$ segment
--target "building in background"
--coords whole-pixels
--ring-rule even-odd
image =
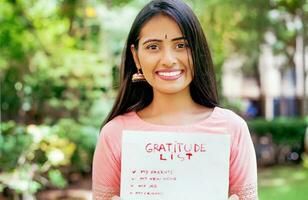
[[[259,59],[258,73],[259,77],[246,76],[241,69],[245,63],[245,59],[250,59],[239,55],[233,55],[223,64],[222,87],[222,92],[224,97],[229,101],[234,102],[240,100],[243,102],[241,108],[246,117],[254,117],[263,116],[269,119],[280,116],[296,116],[303,115],[305,107],[303,103],[305,99],[303,95],[308,94],[308,79],[305,80],[303,52],[303,41],[301,37],[297,38],[296,50],[294,58],[295,67],[285,66],[285,60],[286,58],[281,55],[274,55],[272,48],[272,44],[274,39],[270,32],[265,35],[266,43],[261,45],[261,51]],[[307,65],[305,66],[306,72],[308,71]],[[308,57],[306,52],[306,61]],[[303,86],[305,81],[306,87]],[[304,87],[306,91],[304,94]]]

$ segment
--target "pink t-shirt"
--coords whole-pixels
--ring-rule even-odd
[[[106,124],[101,131],[100,137],[96,147],[93,162],[92,187],[94,199],[110,200],[112,196],[119,195],[120,188],[121,160],[121,146],[122,130],[130,130],[157,131],[188,132],[223,134],[227,133],[231,135],[230,165],[229,178],[229,195],[236,194],[243,200],[254,200],[258,199],[257,194],[257,173],[256,160],[254,148],[246,122],[232,111],[218,107],[215,107],[211,115],[206,119],[198,123],[186,125],[162,125],[152,124],[143,120],[134,112],[127,113],[123,115],[118,116]]]

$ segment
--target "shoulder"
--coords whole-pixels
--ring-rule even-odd
[[[245,123],[246,123],[244,119],[233,111],[232,110],[220,107],[216,107],[216,110],[215,117],[221,118],[222,119],[228,121],[233,124],[237,124],[241,125]]]
[[[247,126],[247,124],[245,120],[240,116],[233,111],[229,109],[218,107],[216,107],[215,112],[215,119],[222,121],[223,121],[228,128],[229,130],[236,131],[236,132]]]
[[[102,128],[100,132],[101,135],[104,135],[104,137],[109,137],[121,134],[123,129],[125,129],[125,128],[129,122],[134,120],[133,113],[134,112],[130,112],[128,113],[127,113],[120,115],[117,116],[105,124]]]
[[[102,127],[101,132],[102,133],[108,133],[108,132],[116,130],[122,127],[123,125],[123,121],[121,117],[122,116],[118,116],[114,118],[108,122]]]

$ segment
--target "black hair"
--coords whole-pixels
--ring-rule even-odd
[[[191,50],[193,69],[193,79],[189,86],[192,99],[197,103],[207,107],[212,108],[218,105],[218,96],[215,76],[213,64],[207,41],[201,26],[197,18],[189,6],[180,0],[153,0],[146,5],[139,13],[136,17],[132,25],[123,53],[120,74],[120,85],[118,94],[112,109],[105,121],[103,125],[117,116],[132,111],[137,111],[141,110],[150,104],[153,98],[153,89],[147,82],[139,83],[132,83],[131,79],[133,74],[137,72],[137,68],[134,61],[130,48],[132,44],[138,49],[139,35],[142,28],[151,18],[160,14],[170,17],[177,23],[183,35],[186,39]]]

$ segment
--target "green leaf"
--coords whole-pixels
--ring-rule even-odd
[[[53,170],[50,170],[48,173],[48,177],[52,185],[59,188],[65,188],[68,184],[67,180],[63,177],[62,173],[57,169]]]

